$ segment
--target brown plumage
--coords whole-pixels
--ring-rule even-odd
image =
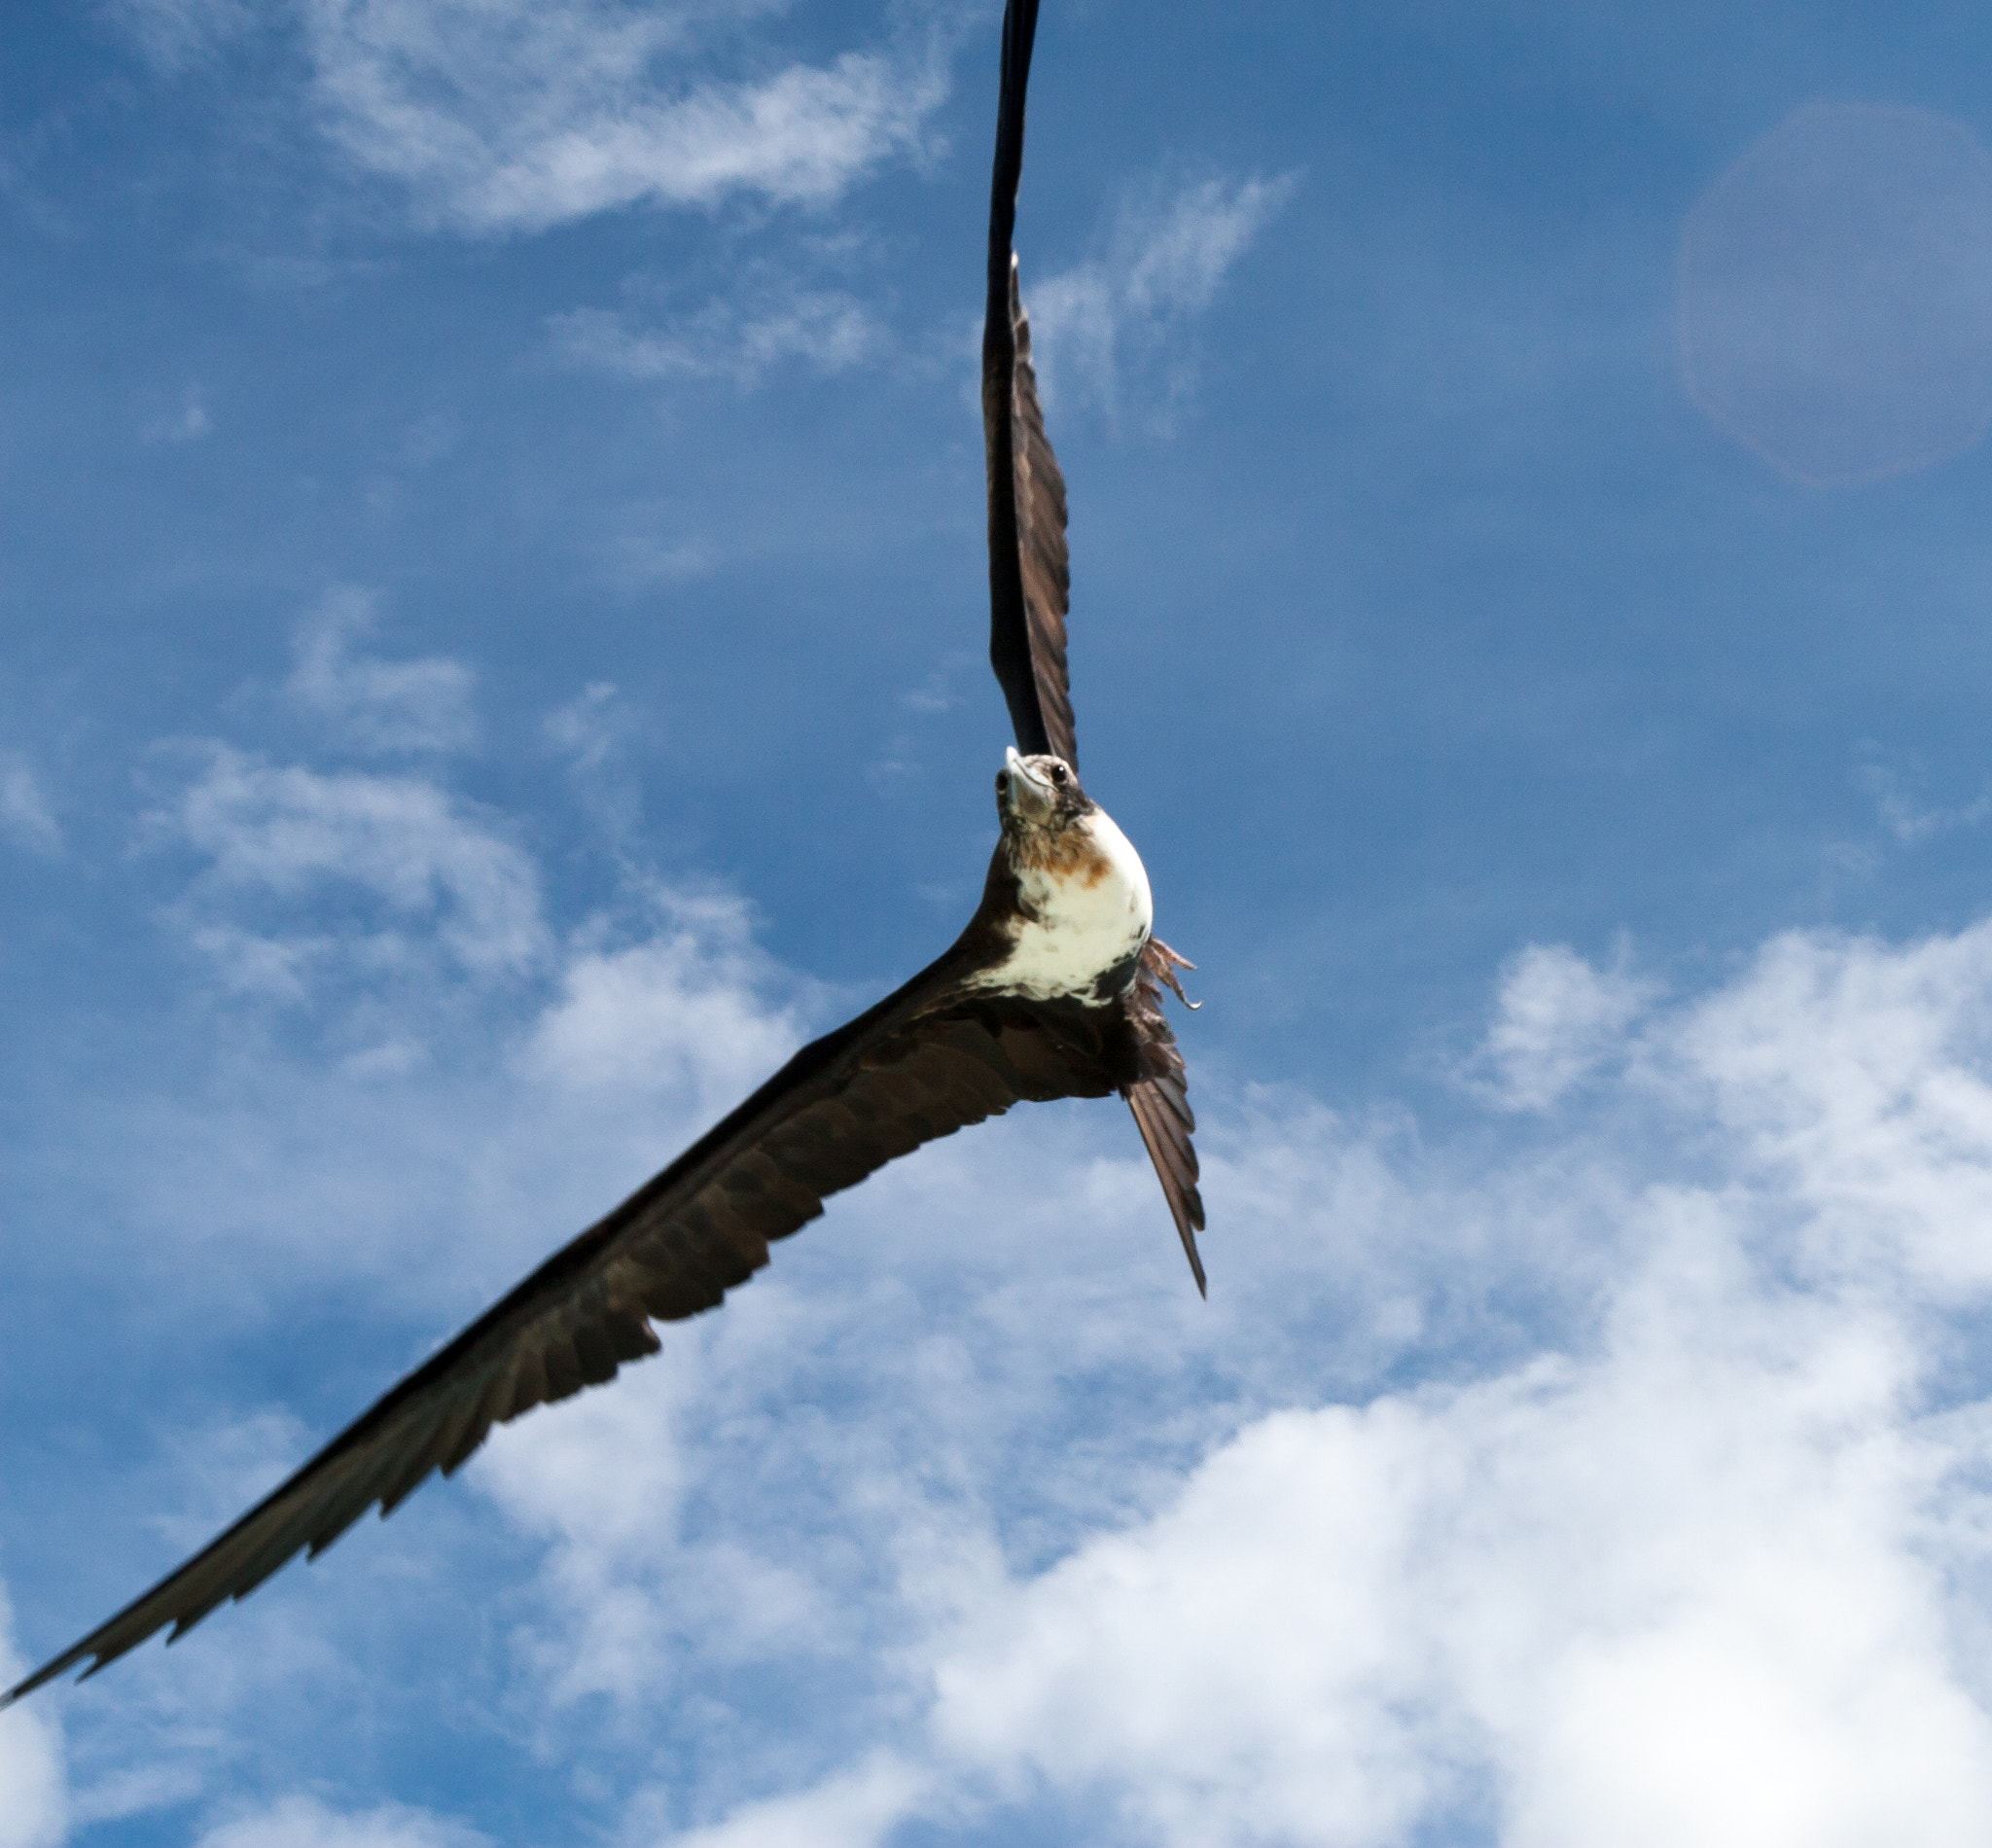
[[[0,1707],[87,1660],[93,1672],[166,1626],[177,1639],[227,1599],[240,1599],[301,1550],[316,1556],[371,1506],[386,1514],[433,1472],[454,1473],[495,1425],[606,1380],[660,1346],[653,1326],[708,1310],[768,1260],[769,1246],[822,1213],[825,1200],[915,1148],[1023,1102],[1122,1093],[1152,1157],[1200,1292],[1206,1286],[1194,1233],[1204,1226],[1182,1059],[1161,1009],[1186,960],[1147,934],[1144,910],[1124,943],[1102,934],[1096,974],[1066,991],[1033,994],[1004,983],[1021,933],[1047,931],[1026,891],[1076,896],[1082,915],[1092,890],[1148,892],[1138,860],[1078,784],[1065,663],[1066,567],[1064,488],[1040,414],[1010,245],[1036,0],[1011,0],[1006,16],[983,385],[990,475],[992,653],[1025,757],[998,778],[1003,832],[975,915],[949,950],[872,1009],[802,1049],[739,1107],[614,1211],[562,1248],[202,1550],[116,1616],[0,1696]]]
[[[1192,1230],[1202,1224],[1181,1062],[1158,1000],[1181,959],[1151,939],[1116,1006],[1068,997],[1031,999],[978,987],[975,979],[1004,958],[1025,861],[1073,828],[1031,829],[1009,807],[977,912],[950,949],[884,1001],[800,1051],[731,1114],[613,1212],[561,1249],[192,1560],[9,1691],[1,1706],[88,1659],[95,1671],[167,1625],[177,1640],[223,1601],[244,1596],[302,1549],[315,1557],[372,1505],[387,1514],[433,1472],[454,1473],[497,1424],[613,1377],[622,1365],[658,1350],[652,1322],[680,1320],[714,1306],[768,1260],[768,1246],[821,1214],[824,1200],[917,1147],[1023,1102],[1121,1092],[1130,1099],[1202,1288]],[[1081,819],[1093,809],[1073,777],[1064,813]]]
[[[982,363],[992,625],[989,658],[1005,695],[1019,751],[1052,755],[1079,768],[1067,652],[1070,581],[1065,482],[1044,426],[1014,244],[1015,204],[1021,175],[1028,79],[1039,0],[1008,0],[1003,28],[998,132],[992,176]],[[1169,1038],[1167,1073],[1130,1087],[1127,1098],[1156,1170],[1200,1293],[1207,1285],[1193,1235],[1205,1226],[1182,1063]],[[1141,1016],[1161,1023],[1159,980],[1185,1000],[1175,969],[1193,966],[1157,942],[1154,979],[1144,964]]]
[[[1038,10],[1037,0],[1010,0],[1004,21],[997,146],[993,171],[982,362],[992,624],[990,657],[1009,708],[1018,749],[1026,755],[1052,754],[1078,769],[1066,654],[1069,577],[1065,483],[1046,433],[1031,361],[1029,324],[1020,300],[1013,236],[1023,148],[1026,89]]]
[[[1166,986],[1186,1007],[1201,1006],[1188,1001],[1175,971],[1195,966],[1152,935],[1144,947],[1134,988],[1127,1007],[1141,1061],[1141,1077],[1123,1090],[1165,1195],[1199,1294],[1207,1296],[1207,1283],[1194,1233],[1206,1227],[1198,1184],[1199,1166],[1192,1138],[1196,1124],[1188,1100],[1185,1063],[1163,1013],[1162,989]]]

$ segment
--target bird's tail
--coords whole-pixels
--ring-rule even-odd
[[[1207,1283],[1195,1236],[1206,1225],[1198,1184],[1199,1166],[1192,1140],[1195,1122],[1188,1098],[1184,1061],[1163,1013],[1162,997],[1164,986],[1190,1007],[1175,971],[1195,966],[1157,939],[1151,938],[1142,952],[1129,1013],[1140,1043],[1141,1076],[1123,1090],[1168,1203],[1200,1295],[1207,1297]]]

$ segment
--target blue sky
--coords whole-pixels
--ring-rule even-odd
[[[1384,1846],[1982,1843],[1992,1826],[1992,1378],[1980,1355],[1992,1284],[1992,751],[1982,714],[1992,672],[1992,173],[1978,9],[1046,4],[1018,237],[1073,524],[1073,676],[1086,783],[1140,846],[1205,1011],[1182,1024],[1208,1167],[1210,1303],[1197,1301],[1132,1127],[1118,1107],[1045,1107],[925,1151],[836,1204],[752,1285],[615,1385],[503,1432],[472,1467],[164,1649],[0,1715],[0,1846],[919,1848],[997,1842]],[[16,18],[0,72],[0,1670],[42,1660],[176,1562],[525,1268],[653,1171],[804,1040],[896,982],[953,937],[980,887],[1005,715],[988,670],[976,366],[997,7],[747,0],[110,0]]]

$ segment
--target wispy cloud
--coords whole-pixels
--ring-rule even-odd
[[[806,1791],[746,1804],[719,1824],[670,1835],[671,1848],[872,1848],[919,1806],[929,1781],[923,1771],[895,1755],[881,1752],[857,1770],[835,1776]]]
[[[681,1727],[714,1765],[704,1802],[619,1768],[616,1832],[633,1841],[883,1843],[907,1819],[999,1821],[1015,1791],[1072,1816],[1109,1813],[1137,1837],[1239,1844],[1296,1838],[1377,1848],[1473,1818],[1505,1840],[1976,1843],[1992,1814],[1992,1724],[1959,1640],[1975,1634],[1992,1414],[1947,1380],[1945,1326],[1992,1297],[1992,923],[1903,945],[1792,934],[1710,992],[1669,1003],[1552,946],[1517,957],[1496,1000],[1497,1069],[1543,1119],[1536,1138],[1432,1145],[1399,1119],[1342,1119],[1307,1099],[1199,1084],[1216,1235],[1212,1302],[1188,1294],[1139,1150],[1114,1113],[1045,1111],[992,1124],[887,1169],[785,1252],[769,1272],[617,1386],[501,1432],[469,1475],[543,1558],[508,1672],[561,1724]],[[388,1116],[427,1115],[394,1191],[425,1201],[420,1239],[336,1240],[315,1266],[388,1262],[405,1294],[411,1253],[528,1237],[528,1196],[596,1207],[774,1065],[804,1029],[792,978],[756,951],[744,907],[720,896],[662,905],[644,931],[567,946],[553,996],[474,1057],[480,1073],[387,1081]],[[184,826],[241,890],[335,876],[390,889],[366,787],[288,779],[237,759],[198,783],[220,820]],[[293,1802],[253,1818],[306,1844],[448,1840],[425,1813],[351,1816]],[[294,1082],[258,1089],[272,1120],[229,1125],[231,1169],[260,1137],[338,1114],[340,1075],[307,1110]],[[267,1649],[233,1613],[201,1635],[223,1661]],[[506,1188],[464,1185],[462,1147],[505,1151]],[[309,1199],[316,1169],[288,1151],[266,1185]],[[340,1625],[338,1579],[312,1585],[328,1637]],[[434,896],[407,927],[447,932],[449,907]]]
[[[289,1474],[309,1453],[308,1433],[293,1414],[275,1407],[172,1434],[168,1443],[180,1496],[174,1511],[154,1516],[153,1526],[173,1551],[186,1554],[198,1546],[271,1481]]]
[[[945,52],[937,41],[847,53],[822,66],[798,63],[745,80],[685,74],[694,53],[722,26],[769,8],[757,4],[631,8],[604,0],[307,0],[305,15],[320,98],[333,135],[365,166],[407,184],[421,215],[472,231],[529,231],[638,201],[702,207],[740,193],[777,203],[826,201],[887,160],[913,149],[947,89]]]
[[[209,434],[212,426],[204,392],[198,384],[189,384],[171,407],[156,411],[146,419],[141,432],[144,442],[153,444],[183,445],[198,442]]]
[[[1105,254],[1039,282],[1024,276],[1024,299],[1033,322],[1034,345],[1048,397],[1062,393],[1092,400],[1109,413],[1139,405],[1150,418],[1163,421],[1192,387],[1197,367],[1192,324],[1214,302],[1227,272],[1291,197],[1298,177],[1291,174],[1271,179],[1209,179],[1165,195],[1154,189],[1121,206],[1105,240]]]
[[[1904,947],[1792,936],[1726,986],[1674,1007],[1579,1009],[1612,1088],[1533,1152],[1436,1158],[1389,1128],[1324,1120],[1298,1101],[1211,1136],[1211,1198],[1250,1260],[1180,1327],[1127,1271],[1122,1235],[1146,1220],[1139,1169],[1008,1124],[876,1183],[852,1216],[886,1246],[860,1277],[761,1282],[612,1412],[503,1436],[480,1478],[550,1548],[542,1661],[570,1694],[592,1688],[645,1710],[701,1659],[875,1663],[832,1731],[901,1756],[837,1839],[877,1845],[907,1818],[984,1814],[1019,1788],[1116,1814],[1142,1839],[1384,1845],[1493,1811],[1501,1839],[1851,1843],[1900,1834],[1964,1848],[1992,1817],[1992,1722],[1954,1647],[1979,1621],[1972,1576],[1992,1430],[1982,1405],[1948,1411],[1932,1327],[1992,1290],[1982,1227],[1992,1196],[1992,925]],[[1040,1422],[1089,1368],[1138,1375],[1142,1421],[1066,1460]],[[708,1838],[740,1841],[843,1788],[835,1777],[731,1810]],[[1057,1256],[995,1228],[982,1200],[1038,1228],[1038,1179],[1075,1237]],[[828,1377],[857,1407],[784,1439],[772,1408],[813,1402]],[[774,1538],[795,1525],[842,1534],[887,1580]],[[1507,1292],[1540,1294],[1529,1335],[1499,1360]],[[1051,1536],[1033,1539],[1002,1478],[1022,1467]],[[1155,1421],[1190,1420],[1183,1468],[1158,1468]],[[1575,993],[1570,953],[1549,950],[1516,965]],[[731,1548],[688,1513],[719,1497]],[[908,1755],[904,1701],[924,1705],[924,1741]],[[1384,1383],[1406,1365],[1441,1376],[1411,1389]],[[942,1264],[972,1267],[959,1297],[939,1280]],[[658,1465],[617,1486],[635,1455]]]
[[[566,763],[571,790],[602,829],[609,842],[625,858],[636,854],[642,816],[642,789],[634,766],[640,729],[638,716],[613,684],[599,681],[550,713],[542,723],[542,734],[551,749]]]
[[[32,765],[18,754],[0,748],[0,835],[36,854],[52,855],[61,850],[62,833]]]
[[[61,1735],[53,1715],[48,1711],[17,1708],[0,1715],[0,1848],[54,1848],[68,1833],[68,1802]],[[12,1614],[4,1583],[0,1581],[0,1685],[10,1685],[28,1667],[15,1651]]]
[[[245,1813],[201,1834],[196,1848],[487,1848],[488,1838],[464,1826],[420,1809],[393,1804],[359,1812],[338,1813],[316,1798],[294,1795]]]
[[[820,374],[833,374],[875,358],[888,344],[885,331],[865,303],[843,290],[818,290],[765,282],[746,285],[737,296],[717,299],[678,323],[647,328],[626,313],[584,307],[551,316],[549,326],[560,354],[571,364],[639,380],[725,376],[746,389],[784,365],[797,364]]]
[[[615,684],[606,682],[590,683],[581,694],[552,711],[543,723],[543,734],[577,774],[592,776],[600,772],[626,741],[629,729]]]
[[[282,1295],[304,1277],[390,1282],[397,1303],[442,1301],[459,1312],[465,1274],[498,1283],[604,1206],[603,1192],[636,1183],[768,1075],[821,1016],[822,992],[759,950],[746,906],[726,891],[671,888],[623,863],[615,901],[562,937],[539,913],[540,869],[528,851],[419,779],[336,776],[222,753],[154,814],[156,840],[200,855],[161,911],[219,977],[207,1017],[222,1069],[196,1108],[143,1109],[117,1184],[136,1191],[132,1210],[192,1250],[230,1249],[234,1274]],[[174,1547],[191,1546],[308,1449],[294,1421],[267,1408],[164,1445],[189,1457],[173,1474]],[[234,993],[309,1010],[326,1034],[301,1057],[276,1053],[252,1015],[245,1034]],[[224,1072],[238,1054],[258,1071],[253,1099],[240,1097]],[[528,956],[531,983],[486,980],[513,972]],[[559,1121],[554,1160],[543,1138]]]
[[[1501,1107],[1519,1110],[1541,1110],[1555,1102],[1625,1043],[1625,1030],[1654,997],[1655,989],[1619,969],[1602,972],[1564,945],[1531,945],[1505,970],[1492,1020],[1477,1056],[1475,1078]]]
[[[1951,806],[1934,805],[1922,798],[1915,788],[1912,775],[1876,760],[1860,764],[1853,775],[1857,786],[1869,798],[1881,822],[1899,846],[1913,847],[1955,830],[1975,827],[1992,817],[1992,795],[1982,796],[1968,803]]]
[[[723,893],[701,895],[659,888],[651,895],[649,927],[636,942],[574,945],[562,972],[557,995],[534,1026],[519,1054],[523,1072],[563,1085],[627,1100],[640,1093],[680,1093],[687,1115],[716,1119],[777,1066],[800,1042],[802,1021],[793,1010],[769,1004],[774,967],[753,947],[748,911],[737,899]]]
[[[154,65],[168,73],[177,73],[213,56],[223,47],[252,30],[258,16],[247,0],[105,0],[105,10]]]
[[[85,1826],[118,1820],[191,1801],[201,1794],[204,1781],[198,1769],[187,1763],[159,1762],[117,1772],[73,1793],[67,1805],[71,1826]]]
[[[601,582],[623,595],[635,595],[681,584],[711,574],[724,562],[726,553],[703,533],[689,532],[683,508],[637,501],[615,511],[605,522],[607,530],[590,548]]]
[[[1551,1356],[1476,1386],[1267,1417],[1220,1449],[1156,1518],[1099,1540],[978,1614],[973,1638],[940,1666],[940,1734],[971,1760],[1013,1775],[1027,1768],[1073,1795],[1104,1787],[1137,1822],[1169,1840],[1396,1842],[1472,1806],[1489,1782],[1503,1790],[1504,1840],[1755,1843],[1886,1840],[1913,1802],[1916,1839],[1966,1843],[1992,1812],[1991,1724],[1946,1659],[1942,1601],[1915,1543],[1938,1463],[1930,1433],[1903,1427],[1899,1405],[1917,1369],[1895,1329],[1753,1288],[1725,1216],[1706,1199],[1676,1196],[1637,1216],[1653,1253],[1615,1288],[1599,1353],[1578,1361]]]
[[[176,911],[232,986],[291,999],[302,999],[312,970],[334,959],[347,969],[393,973],[420,956],[429,930],[459,968],[483,977],[518,973],[534,964],[546,948],[537,869],[530,858],[431,781],[272,764],[221,745],[204,746],[194,777],[147,818],[151,838],[191,848],[207,866]],[[244,925],[244,901],[295,902],[312,896],[314,927],[304,933]],[[338,927],[324,927],[340,894],[367,902]]]
[[[1241,1091],[1199,1066],[1215,1289],[1196,1300],[1124,1115],[1097,1108],[1024,1111],[894,1164],[833,1208],[720,1314],[667,1331],[664,1353],[614,1386],[501,1431],[468,1473],[492,1513],[538,1552],[491,1692],[527,1702],[619,1840],[882,1845],[909,1821],[1004,1832],[1022,1792],[1069,1836],[1103,1815],[1129,1837],[1231,1845],[1298,1838],[1367,1848],[1470,1830],[1508,1841],[1976,1844],[1992,1817],[1992,1717],[1974,1660],[1992,1469],[1992,1405],[1953,1365],[1956,1326],[1992,1297],[1992,922],[1903,944],[1795,932],[1711,989],[1673,1000],[1554,945],[1524,950],[1502,975],[1484,1055],[1492,1101],[1539,1113],[1530,1137],[1442,1136],[1395,1112],[1342,1118],[1301,1093]],[[264,899],[402,934],[409,963],[439,990],[454,979],[452,935],[530,941],[550,980],[424,1075],[269,1063],[237,1109],[168,1162],[125,1164],[190,1202],[139,1216],[156,1264],[225,1220],[285,1229],[230,1247],[273,1294],[374,1274],[461,1308],[466,1272],[497,1282],[635,1182],[768,1072],[826,1010],[755,942],[748,908],[726,894],[659,890],[642,912],[557,940],[539,923],[533,859],[432,783],[282,768],[212,746],[158,825],[202,857],[185,906],[248,933]],[[313,1848],[432,1848],[454,1826],[430,1812],[341,1812],[300,1797],[218,1825]],[[219,1716],[253,1694],[231,1665],[271,1660],[268,1601],[205,1627],[206,1675],[151,1651],[117,1673],[172,1677],[184,1712]],[[250,1410],[195,1495],[204,1517],[302,1448],[293,1425]],[[326,1662],[352,1649],[354,1580],[321,1572],[293,1611]],[[695,1742],[698,1783],[619,1751],[633,1734]],[[401,1522],[363,1543],[435,1560],[463,1535]],[[349,1174],[361,1125],[386,1180]]]
[[[354,651],[353,643],[372,634],[378,625],[377,600],[366,590],[345,586],[331,590],[297,631],[296,664],[284,690],[290,698],[327,723],[340,743],[363,751],[383,754],[444,752],[467,748],[476,742],[477,727],[472,698],[475,677],[461,662],[441,657],[396,661]]]

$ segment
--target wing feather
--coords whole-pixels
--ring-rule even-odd
[[[178,1639],[226,1600],[240,1599],[302,1549],[315,1557],[376,1503],[384,1516],[434,1472],[454,1473],[498,1424],[604,1381],[659,1346],[651,1321],[683,1319],[714,1306],[768,1260],[768,1246],[822,1213],[824,1199],[920,1145],[1025,1101],[1123,1091],[1149,1149],[1200,1292],[1206,1287],[1194,1234],[1205,1226],[1182,1060],[1160,1010],[1161,983],[1175,988],[1175,954],[1151,942],[1127,1007],[1138,1069],[1130,1078],[1123,1045],[1108,1047],[1092,1012],[978,995],[968,999],[944,975],[961,946],[867,1013],[803,1049],[738,1109],[607,1217],[562,1248],[206,1547],[116,1616],[0,1696],[0,1708],[86,1660],[90,1675],[164,1627]],[[1008,0],[990,226],[982,386],[989,484],[991,655],[1021,750],[1077,760],[1066,654],[1069,579],[1064,480],[1044,428],[1013,244],[1028,76],[1039,0]]]
[[[822,1213],[824,1199],[907,1151],[1029,1099],[1105,1094],[1117,1087],[1116,1056],[1100,1034],[1039,1004],[965,994],[947,978],[945,957],[885,1002],[800,1052],[735,1112],[619,1207],[557,1253],[395,1388],[232,1526],[149,1591],[0,1697],[2,1706],[87,1660],[91,1674],[164,1627],[182,1636],[224,1601],[242,1598],[298,1552],[322,1553],[372,1505],[386,1514],[436,1470],[451,1475],[481,1443],[492,1426],[608,1379],[659,1345],[651,1321],[680,1319],[711,1307],[768,1260],[768,1246]]]
[[[1046,431],[1032,364],[1029,322],[1021,304],[1014,241],[1015,205],[1022,161],[1026,92],[1039,0],[1008,0],[1003,27],[1002,83],[992,186],[982,365],[982,390],[989,507],[992,666],[1004,692],[1018,748],[1027,754],[1055,753],[1078,768],[1067,657],[1068,572],[1066,485]]]
[[[1188,1100],[1185,1064],[1163,1012],[1163,987],[1182,993],[1175,969],[1192,966],[1157,939],[1152,938],[1144,947],[1128,1008],[1129,1021],[1137,1037],[1140,1076],[1123,1089],[1169,1206],[1199,1293],[1207,1296],[1207,1284],[1195,1235],[1206,1226],[1199,1186],[1199,1166],[1192,1139],[1196,1121]]]
[[[1194,1233],[1204,1226],[1194,1152],[1188,1135],[1158,1101],[1152,1084],[1144,1081],[1128,1088],[1128,1102],[1167,1200],[1199,1293],[1207,1296],[1207,1283]]]

